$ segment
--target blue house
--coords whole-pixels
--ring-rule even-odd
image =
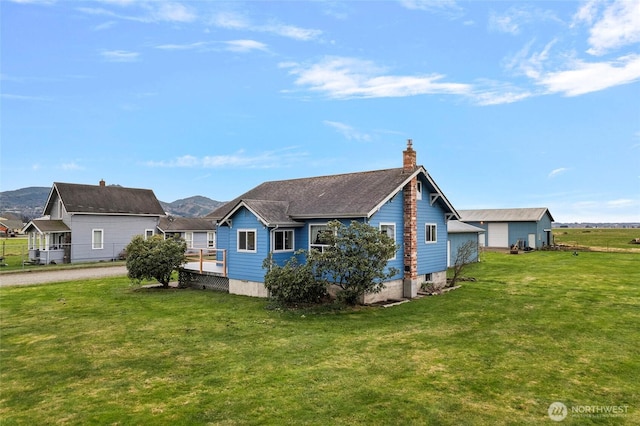
[[[452,219],[459,219],[458,214],[425,168],[416,164],[416,154],[410,139],[403,154],[403,166],[391,169],[287,180],[265,182],[245,193],[206,216],[217,223],[216,247],[227,252],[227,272],[230,293],[262,297],[268,297],[268,292],[263,285],[265,272],[261,264],[270,251],[277,263],[283,263],[299,249],[323,249],[321,236],[329,221],[336,219],[348,224],[353,220],[368,223],[393,237],[400,248],[388,264],[402,271],[385,283],[385,289],[382,293],[366,295],[364,302],[415,297],[423,281],[446,282],[447,258],[447,222]]]
[[[486,230],[485,238],[481,240],[481,245],[489,247],[506,248],[516,246],[520,249],[530,248],[537,249],[553,244],[552,235],[552,223],[554,219],[546,207],[534,208],[489,209],[469,210],[460,210],[461,221]]]

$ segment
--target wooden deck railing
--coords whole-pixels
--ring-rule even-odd
[[[197,262],[199,266],[199,271],[201,274],[204,270],[204,263],[213,263],[221,266],[222,273],[225,278],[227,275],[227,262],[226,249],[215,249],[201,248],[199,249],[188,249],[186,256],[189,263],[190,262]]]

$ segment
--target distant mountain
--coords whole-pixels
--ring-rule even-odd
[[[50,187],[29,187],[16,190],[0,192],[0,217],[5,213],[10,213],[19,217],[26,222],[30,220],[41,216],[51,189]],[[163,208],[166,212],[174,216],[185,217],[203,217],[225,203],[200,196],[193,196],[187,198],[174,201],[169,203],[160,201]]]
[[[170,203],[162,202],[161,200],[161,205],[166,212],[174,216],[185,217],[201,217],[210,213],[225,203],[225,202],[216,201],[202,196],[193,196],[187,198],[174,201]]]
[[[29,187],[16,190],[0,192],[0,217],[4,212],[12,213],[13,215],[21,217],[24,222],[41,216],[46,201],[49,195],[51,187]]]

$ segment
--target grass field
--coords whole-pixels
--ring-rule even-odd
[[[640,238],[640,229],[636,228],[553,228],[553,234],[555,243],[578,248],[601,251],[624,251],[640,253],[640,245],[630,243],[632,239]]]
[[[551,423],[547,407],[558,400],[570,408],[564,424],[640,424],[640,256],[633,254],[584,252],[575,257],[571,253],[552,251],[517,255],[485,253],[483,262],[472,266],[466,273],[479,279],[445,295],[419,299],[390,308],[364,307],[354,310],[283,311],[269,308],[269,301],[208,291],[186,290],[144,290],[132,288],[126,278],[25,287],[0,288],[1,326],[0,424],[4,425],[61,424],[166,424],[277,425],[426,424],[475,425]],[[616,417],[584,414],[584,407],[621,407]]]

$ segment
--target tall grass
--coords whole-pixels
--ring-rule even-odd
[[[629,411],[622,417],[566,418],[565,424],[599,424],[640,423],[640,348],[640,299],[638,258],[637,254],[537,252],[524,255],[484,254],[484,261],[466,272],[479,280],[442,296],[423,298],[388,309],[367,307],[354,310],[327,310],[285,311],[269,309],[269,301],[208,291],[135,289],[123,278],[0,289],[1,325],[0,423],[5,424],[309,424],[538,424],[549,421],[546,409],[557,400],[571,406],[626,405]]]

